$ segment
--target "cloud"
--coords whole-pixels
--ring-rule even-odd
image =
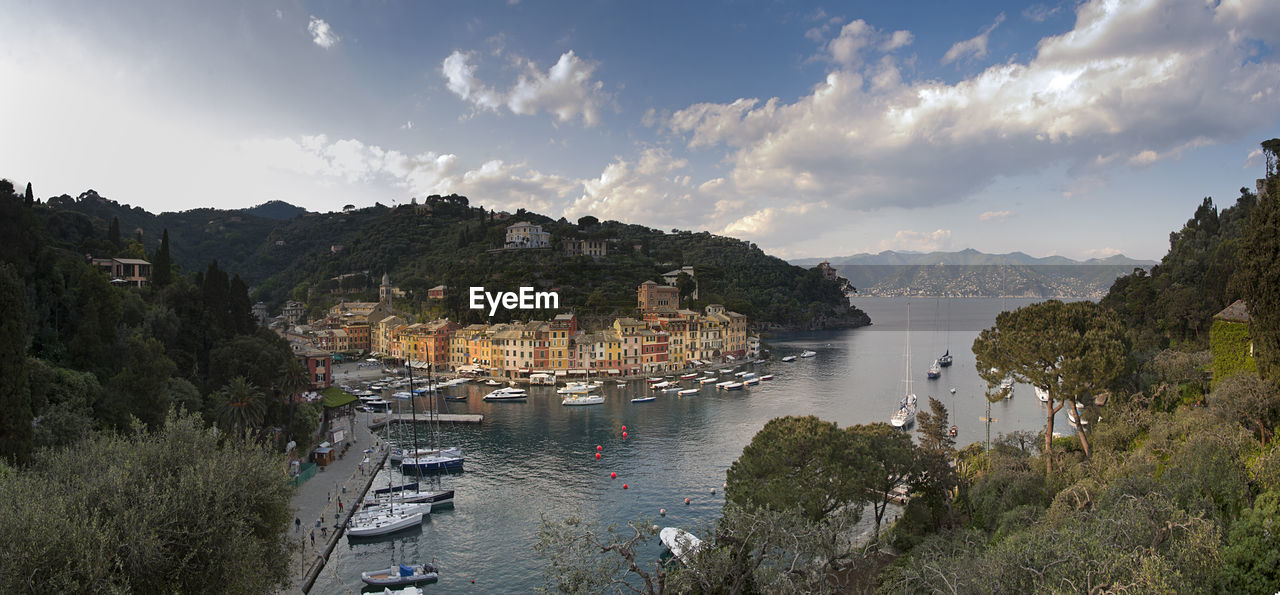
[[[938,229],[931,232],[925,232],[910,230],[898,230],[892,239],[880,241],[881,250],[906,250],[924,252],[931,252],[951,248],[951,230]]]
[[[508,91],[498,91],[478,80],[475,75],[476,67],[471,62],[475,54],[454,51],[442,63],[441,70],[449,90],[479,109],[497,111],[503,107],[515,114],[528,115],[544,112],[553,114],[559,122],[569,122],[579,119],[587,126],[598,124],[601,111],[613,100],[603,87],[603,83],[592,78],[598,65],[594,62],[583,60],[571,50],[562,54],[556,63],[544,72],[531,61],[517,56],[513,60],[522,72],[514,85]]]
[[[855,67],[867,60],[866,51],[873,49],[882,52],[890,52],[913,43],[914,37],[910,31],[900,30],[890,34],[876,29],[863,20],[857,19],[843,26],[838,35],[823,47],[827,54],[815,57],[847,67]],[[819,42],[825,35],[830,25],[824,25],[820,28],[810,29],[805,36]],[[833,19],[832,24],[838,23],[841,19]]]
[[[315,44],[323,48],[327,49],[331,48],[338,43],[341,39],[326,21],[314,16],[310,16],[307,30],[312,35],[312,39]]]
[[[982,30],[980,34],[967,40],[955,43],[944,55],[941,62],[945,65],[964,57],[981,58],[986,57],[989,36],[994,29],[1006,19],[1003,12],[998,14],[994,22]]]
[[[1085,250],[1084,253],[1088,258],[1104,258],[1117,255],[1122,254],[1121,250],[1110,247],[1103,248],[1100,248]]]
[[[414,126],[413,120],[409,120],[400,126],[400,129],[405,130],[411,130]]]
[[[1014,215],[1014,212],[1007,210],[1003,210],[999,211],[986,211],[979,215],[979,220],[984,222],[991,221],[1002,221]]]
[[[284,15],[283,14],[282,10],[278,9],[277,8],[274,12],[275,17],[279,20],[282,20]]]
[[[1258,43],[1280,43],[1280,31],[1254,25],[1280,18],[1280,4],[1261,2],[1212,6],[1181,2],[1112,3],[1099,0],[1079,6],[1074,30],[1041,40],[1029,60],[996,64],[957,81],[905,80],[891,59],[865,60],[875,43],[854,44],[840,51],[846,63],[835,63],[810,93],[790,103],[778,99],[742,98],[722,103],[697,103],[670,113],[662,129],[683,139],[689,149],[723,149],[724,185],[747,200],[778,208],[822,200],[839,209],[863,213],[887,207],[922,207],[960,201],[1003,177],[1064,167],[1071,179],[1063,193],[1076,197],[1105,186],[1109,170],[1142,166],[1189,148],[1237,139],[1275,121],[1280,109],[1280,65],[1275,54],[1257,54]],[[840,34],[851,40],[867,38],[870,28],[859,25]]]
[[[1062,7],[1058,5],[1051,8],[1041,4],[1035,4],[1025,8],[1022,12],[1022,16],[1028,20],[1038,23],[1045,21],[1060,11]]]
[[[888,39],[881,43],[880,48],[883,51],[891,51],[909,45],[913,42],[914,37],[910,31],[904,30],[899,30],[890,35]]]

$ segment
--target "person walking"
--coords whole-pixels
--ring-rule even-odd
[[[310,530],[310,537],[311,543],[314,548],[315,545],[315,534],[314,530]]]
[[[295,518],[295,533],[300,531],[301,523],[300,518],[296,517]]]

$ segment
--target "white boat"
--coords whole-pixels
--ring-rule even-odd
[[[701,545],[701,540],[692,534],[682,529],[671,527],[667,527],[660,530],[659,535],[660,541],[675,557],[683,562],[687,562],[687,556],[694,555]]]
[[[913,394],[908,394],[902,400],[898,409],[892,416],[890,422],[893,427],[906,427],[911,425],[914,421],[917,410],[917,397]]]
[[[726,380],[728,381],[724,381],[716,383],[715,386],[718,389],[723,389],[734,382],[730,380]]]
[[[952,365],[953,361],[953,356],[949,352],[949,348],[937,361],[941,367],[948,367]]]
[[[1048,391],[1040,387],[1034,387],[1035,392],[1038,398],[1041,402],[1048,403],[1050,395]]]
[[[562,401],[562,405],[567,406],[579,406],[603,404],[605,400],[601,395],[584,394],[582,395],[572,395],[565,397]]]
[[[699,378],[698,380],[700,384],[708,384],[717,382],[718,379],[715,377],[707,377],[703,378]]]
[[[565,386],[557,389],[557,394],[565,395],[576,394],[587,394],[593,387],[588,384],[580,382],[570,382]]]
[[[497,386],[501,385],[501,383],[493,379],[488,379],[490,380],[486,380],[485,384],[489,386]]]
[[[395,567],[379,570],[362,572],[362,581],[371,586],[386,587],[408,585],[424,582],[434,581],[438,579],[438,572],[432,564],[412,565],[401,564]]]
[[[774,379],[774,375],[770,374],[767,374],[760,377],[760,380],[764,381],[768,381]]]
[[[693,396],[699,394],[700,390],[696,388],[687,389],[679,390],[678,395],[681,396]]]
[[[1000,387],[1001,391],[1005,394],[1005,398],[1012,398],[1014,391],[1014,380],[1010,377],[1006,377],[1001,381]]]
[[[507,401],[526,400],[528,396],[526,391],[518,388],[506,387],[494,391],[484,396],[482,400],[489,401]]]
[[[1083,417],[1083,409],[1077,404],[1072,403],[1071,406],[1066,407],[1066,416],[1069,422],[1078,428],[1081,425],[1088,425],[1089,423],[1088,419]]]
[[[817,352],[809,350],[806,350],[801,353],[799,357],[804,358],[810,358],[816,356]]]
[[[744,385],[742,382],[731,382],[724,387],[725,391],[739,390],[743,389]]]
[[[646,380],[647,383],[652,384],[663,382],[665,380],[661,377],[651,377]]]
[[[384,503],[375,503],[362,505],[357,512],[353,514],[352,518],[366,519],[372,517],[385,516],[393,514],[409,515],[419,513],[429,515],[432,508],[432,503],[428,502],[404,503],[386,502]]]
[[[796,360],[796,356],[792,355],[788,355],[781,358],[781,361],[786,362],[793,362]]]
[[[628,386],[626,385],[628,384],[624,381],[617,381],[617,386],[622,387]]]
[[[761,379],[759,378],[752,377],[744,379],[743,384],[747,386],[751,386],[758,385]]]
[[[734,371],[733,367],[728,369],[720,369],[719,372],[721,374],[732,374]]]
[[[656,400],[656,396],[651,395],[647,396],[643,396],[630,399],[632,403],[636,403],[649,402]]]
[[[660,382],[650,384],[650,387],[656,390],[664,389],[672,385],[671,383],[666,381],[658,381]]]
[[[415,457],[405,457],[400,464],[403,473],[408,474],[416,472],[425,472],[455,470],[463,469],[465,459],[458,448],[454,447]]]
[[[941,366],[938,360],[935,360],[930,366],[927,373],[927,378],[933,380],[939,378],[941,373]]]
[[[698,377],[698,373],[687,373],[678,377],[682,380],[689,380],[694,379]]]
[[[436,490],[418,491],[419,483],[415,482],[410,484],[393,488],[380,489],[371,494],[366,495],[364,502],[369,505],[393,504],[397,506],[418,503],[429,503],[434,508],[452,505],[455,490]]]
[[[424,516],[421,512],[408,515],[390,514],[381,516],[362,518],[353,518],[347,523],[347,534],[354,537],[364,537],[384,535],[421,525]]]
[[[413,395],[409,392],[405,391],[401,391],[399,392],[393,393],[392,397],[397,399],[406,400],[412,398]]]

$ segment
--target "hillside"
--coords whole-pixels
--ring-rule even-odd
[[[635,288],[645,280],[659,280],[662,273],[685,266],[694,266],[698,298],[683,304],[691,309],[718,302],[767,326],[817,328],[857,326],[869,323],[863,313],[849,306],[839,283],[822,279],[817,271],[798,267],[766,254],[751,243],[701,232],[659,230],[586,216],[576,224],[521,210],[514,214],[494,213],[470,206],[466,196],[428,197],[423,203],[389,207],[381,205],[332,213],[306,213],[286,219],[271,219],[291,211],[291,205],[270,203],[246,210],[201,209],[157,215],[87,192],[74,199],[66,196],[50,199],[38,211],[49,220],[51,232],[63,246],[86,254],[113,250],[104,239],[114,218],[127,242],[140,230],[147,255],[153,252],[162,230],[169,229],[173,261],[184,271],[200,270],[212,259],[253,287],[253,296],[275,311],[289,298],[307,302],[313,314],[340,300],[376,299],[378,283],[385,272],[405,294],[401,306],[428,316],[449,316],[462,322],[503,321],[502,314],[490,320],[467,308],[464,288],[481,285],[492,291],[528,286],[560,292],[561,304],[587,316],[630,313],[635,307]],[[551,234],[552,249],[501,250],[507,227],[518,220],[538,224]],[[605,240],[610,254],[603,257],[566,256],[561,243],[565,239]],[[426,290],[439,284],[461,289],[442,301],[427,301]]]
[[[866,296],[897,296],[912,295],[962,297],[1101,298],[1117,278],[1133,272],[1136,268],[1149,269],[1156,262],[1131,259],[1122,255],[1079,261],[1060,256],[1038,258],[1019,252],[1004,254],[986,254],[970,248],[962,251],[921,253],[886,251],[876,254],[863,254],[827,259],[795,259],[792,263],[807,266],[826,260]]]

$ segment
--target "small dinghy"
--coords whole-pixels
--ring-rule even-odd
[[[361,576],[364,583],[374,586],[398,586],[438,580],[438,574],[434,566],[428,563],[419,565],[412,565],[401,564],[397,567],[363,572]]]
[[[631,399],[631,403],[637,403],[650,402],[656,400],[656,396],[648,396],[638,397]]]

